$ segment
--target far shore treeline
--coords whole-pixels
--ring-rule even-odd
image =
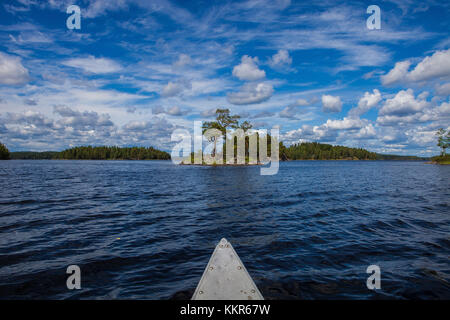
[[[0,160],[9,160],[10,158],[10,153],[6,146],[0,142]]]
[[[85,146],[75,147],[58,152],[54,151],[38,152],[27,151],[21,152],[10,152],[5,145],[0,142],[0,160],[17,159],[44,160],[42,159],[81,160],[170,160],[171,157],[169,153],[150,147],[129,147],[107,146]],[[342,146],[336,146],[315,142],[305,142],[291,145],[287,148],[280,140],[279,145],[279,156],[280,160],[425,160],[430,159],[413,156],[404,156],[380,154],[368,151],[362,148],[354,148]],[[216,121],[206,122],[203,125],[203,134],[209,129],[218,129],[226,142],[227,137],[226,133],[228,128],[235,129],[241,129],[246,133],[252,128],[252,124],[247,121],[240,123],[240,116],[236,115],[231,115],[229,109],[216,109]],[[438,144],[442,151],[441,155],[431,158],[435,163],[450,164],[450,156],[446,154],[446,150],[450,145],[450,131],[442,129],[437,130]],[[208,137],[209,141],[215,143],[211,155],[213,158],[218,148],[216,142],[216,137]],[[273,138],[268,134],[268,141],[267,151],[269,157]],[[246,158],[248,158],[249,135],[245,140],[245,146]],[[235,153],[236,155],[237,142],[234,142]],[[223,153],[225,154],[226,145],[224,142],[223,149]],[[258,157],[259,159],[259,141],[258,143]],[[194,156],[192,152],[191,159]]]
[[[0,145],[0,159],[5,160],[9,159],[16,160],[85,160],[170,160],[170,154],[166,152],[151,148],[135,147],[131,148],[109,147],[94,147],[90,146],[70,148],[61,152],[50,151],[38,152],[27,151],[19,152],[8,152],[8,156],[4,156],[2,145]],[[280,159],[283,160],[423,160],[426,158],[421,158],[414,156],[409,156],[387,155],[370,152],[364,149],[339,146],[335,146],[313,142],[309,143],[294,144],[287,148],[280,143]]]
[[[49,151],[45,152],[11,152],[11,159],[19,159],[42,160],[46,159],[75,160],[170,160],[170,154],[166,152],[158,150],[152,147],[144,148],[146,147],[124,147],[124,148],[113,146],[100,146],[96,147],[90,146],[73,147],[60,152],[53,152]]]

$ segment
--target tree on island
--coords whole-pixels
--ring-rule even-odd
[[[450,130],[447,131],[442,128],[440,128],[436,133],[436,134],[438,137],[438,142],[437,146],[438,146],[442,149],[441,154],[441,156],[446,156],[446,150],[450,145]]]
[[[6,146],[2,143],[0,141],[0,160],[9,160],[10,158],[10,153]]]
[[[9,160],[10,158],[10,153],[6,146],[0,142],[0,160]]]
[[[207,130],[212,129],[216,129],[222,132],[222,134],[225,138],[227,129],[231,127],[231,128],[235,129],[239,128],[239,124],[238,120],[240,119],[240,115],[231,115],[229,109],[216,109],[216,121],[205,122],[202,127],[202,133],[204,134]],[[214,142],[214,145],[212,153],[212,157],[215,157],[216,151],[216,146],[217,140],[215,136],[208,137],[209,142]],[[246,120],[243,124],[247,127],[249,124]],[[251,124],[250,127],[251,129]]]
[[[230,144],[234,146],[234,154],[237,154],[238,141],[236,136],[228,137],[227,132],[228,129],[232,129],[236,130],[240,129],[245,133],[244,142],[245,140],[244,146],[246,162],[250,162],[250,139],[256,137],[257,144],[256,149],[258,162],[267,157],[264,155],[260,154],[259,145],[260,141],[259,140],[260,133],[256,131],[251,133],[248,132],[254,127],[250,122],[246,120],[239,124],[240,115],[231,115],[230,110],[228,109],[216,109],[216,121],[203,122],[202,131],[203,135],[208,130],[215,129],[220,131],[224,141],[222,151],[224,156],[226,153],[226,148],[232,138],[233,140]],[[283,160],[287,160],[285,153],[286,147],[279,141],[267,134],[267,150],[268,154],[271,154],[271,143],[277,141],[280,146],[280,158]],[[218,138],[217,135],[207,135],[208,142],[212,142],[214,143],[211,155],[212,159],[216,156],[217,150],[217,142]],[[191,157],[191,163],[194,163],[194,155],[192,152]],[[237,161],[236,156],[234,161]]]

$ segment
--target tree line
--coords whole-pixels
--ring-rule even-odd
[[[11,159],[16,160],[20,159],[25,160],[102,160],[170,160],[170,154],[166,152],[158,150],[152,147],[123,147],[125,148],[114,146],[83,146],[70,148],[59,152],[52,151],[36,152],[29,151],[13,152],[9,153],[5,146],[0,143],[0,159],[4,160]]]
[[[55,159],[82,160],[158,160],[170,160],[170,154],[166,152],[158,150],[152,147],[128,147],[106,146],[92,147],[94,146],[81,146],[67,149],[58,153]]]
[[[298,144],[294,144],[284,149],[287,158],[291,160],[377,160],[379,156],[375,153],[366,150],[361,148],[352,148],[341,146],[335,146],[328,144],[323,144],[315,142],[305,142]]]
[[[0,160],[9,160],[10,158],[10,153],[6,146],[0,142]]]

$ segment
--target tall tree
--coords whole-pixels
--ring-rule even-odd
[[[6,146],[0,142],[0,160],[9,160],[10,158],[10,153]]]
[[[438,142],[437,146],[439,146],[442,150],[441,155],[444,156],[446,155],[446,150],[450,145],[450,130],[447,131],[442,128],[440,128],[436,133],[436,134],[438,137]]]
[[[229,109],[216,109],[216,121],[206,122],[203,124],[202,131],[203,135],[208,129],[217,129],[222,132],[222,134],[226,139],[226,132],[228,128],[239,128],[239,122],[240,116],[236,115],[231,115]],[[215,157],[217,146],[217,138],[213,136],[208,138],[210,142],[214,142],[214,145],[212,153],[212,157]]]

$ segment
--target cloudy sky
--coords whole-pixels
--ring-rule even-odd
[[[2,0],[0,4],[0,140],[12,150],[58,150],[77,145],[153,146],[166,150],[171,150],[170,135],[177,128],[193,129],[193,120],[210,120],[216,107],[227,108],[252,122],[257,129],[279,126],[285,144],[312,141],[366,148],[374,152],[420,155],[438,154],[434,132],[440,127],[449,128],[450,122],[450,2],[401,0],[357,2],[276,0],[219,1],[121,0],[18,0],[14,1]],[[81,9],[81,30],[69,30],[66,25],[67,7],[76,3]],[[381,30],[368,30],[366,7],[376,3],[381,9]]]

